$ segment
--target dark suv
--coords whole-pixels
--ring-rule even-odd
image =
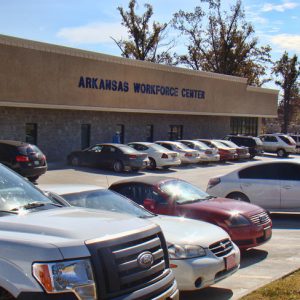
[[[41,151],[37,146],[30,144],[18,141],[4,140],[0,140],[0,162],[23,176],[28,178],[31,181],[36,181],[40,176],[46,172],[47,168],[47,164],[45,155]]]
[[[236,135],[226,135],[228,136],[224,137],[224,140],[228,140],[233,142],[239,146],[245,146],[249,148],[250,158],[254,158],[257,155],[261,155],[264,153],[263,149],[263,145],[261,140],[257,137],[248,136]]]

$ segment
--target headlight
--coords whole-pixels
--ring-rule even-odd
[[[74,292],[79,299],[84,300],[91,300],[96,299],[96,292],[94,279],[91,264],[88,259],[79,260],[65,261],[51,263],[34,263],[32,269],[33,267],[33,275],[43,287],[47,293],[53,293]]]
[[[186,259],[190,258],[201,257],[206,255],[205,251],[202,247],[195,245],[171,245],[168,249],[170,258],[173,259]]]
[[[243,215],[237,214],[235,214],[226,220],[225,221],[226,224],[231,227],[238,227],[247,226],[251,225],[250,221],[245,217]]]

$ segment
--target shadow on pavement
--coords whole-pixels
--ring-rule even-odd
[[[202,299],[213,300],[226,300],[231,299],[232,295],[233,297],[233,292],[229,289],[220,288],[214,287],[209,287],[198,291],[186,292],[181,292],[180,295],[180,299],[183,300],[198,300]]]
[[[266,259],[268,255],[268,252],[264,250],[256,249],[249,249],[249,250],[241,252],[241,260],[240,269],[242,269],[248,267],[248,266],[256,264]]]
[[[284,214],[279,214],[275,213],[277,214],[271,214],[271,216],[273,224],[273,229],[282,229],[299,230],[300,228],[300,213],[296,213],[294,214],[290,213]]]

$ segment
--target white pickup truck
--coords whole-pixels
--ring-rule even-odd
[[[12,171],[0,164],[0,299],[37,299],[78,299],[82,300],[105,299],[179,299],[176,281],[169,267],[168,256],[165,240],[159,227],[144,220],[117,213],[111,213],[71,207],[61,207],[43,194],[31,184]]]

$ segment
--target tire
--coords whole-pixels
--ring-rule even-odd
[[[287,155],[288,155],[284,149],[278,149],[277,152],[277,156],[281,158],[287,157]]]
[[[119,173],[123,171],[124,167],[122,162],[118,160],[114,162],[113,165],[113,170],[117,173]]]
[[[170,168],[170,166],[163,166],[162,168],[166,170]]]
[[[157,166],[156,162],[153,158],[149,158],[150,162],[149,167],[150,169],[155,170]]]
[[[233,193],[232,193],[226,196],[226,198],[228,198],[236,200],[250,203],[250,201],[248,197],[244,194],[239,192],[235,192]]]
[[[27,178],[30,180],[28,181],[34,182],[41,176],[35,176]]]
[[[14,300],[17,298],[15,298],[9,293],[5,290],[1,288],[0,289],[0,299],[3,300]]]
[[[75,167],[79,166],[80,165],[80,161],[78,157],[74,156],[71,158],[71,165]]]

